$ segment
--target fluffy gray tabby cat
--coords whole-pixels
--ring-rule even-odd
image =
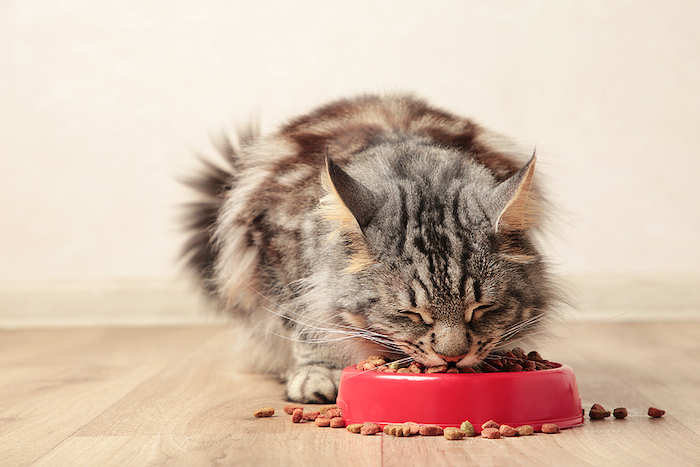
[[[535,157],[523,165],[494,135],[471,121],[434,108],[408,95],[386,97],[368,96],[336,101],[296,119],[271,136],[261,137],[251,132],[242,134],[238,148],[226,143],[221,150],[230,166],[226,171],[211,164],[189,183],[204,195],[202,202],[191,204],[187,226],[192,233],[184,252],[210,294],[239,321],[238,353],[256,363],[258,371],[278,373],[287,380],[287,397],[301,403],[334,401],[341,368],[374,354],[411,359],[428,366],[447,364],[463,367],[478,364],[495,348],[506,346],[539,329],[557,297],[531,234],[541,218],[541,199],[533,181]]]

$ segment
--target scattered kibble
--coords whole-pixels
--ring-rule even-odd
[[[341,428],[345,427],[345,422],[343,418],[339,416],[340,417],[334,417],[330,419],[330,427],[335,428]]]
[[[589,411],[589,415],[590,419],[594,420],[608,418],[611,414],[611,412],[606,410],[602,405],[595,403]]]
[[[290,415],[292,415],[295,409],[302,409],[303,411],[303,407],[302,406],[294,405],[284,405],[283,410],[286,413]]]
[[[476,432],[475,429],[472,424],[468,421],[463,421],[460,427],[460,428],[465,434],[468,437],[472,437],[476,436]]]
[[[490,420],[482,424],[481,428],[483,429],[481,430],[488,428],[492,428],[499,429],[500,425],[496,422],[494,420]]]
[[[359,434],[363,425],[364,424],[358,423],[354,424],[352,424],[347,426],[346,428],[349,432],[357,434]]]
[[[408,421],[403,424],[403,425],[408,427],[409,429],[409,436],[418,435],[420,430],[420,426],[417,422]]]
[[[363,435],[373,435],[380,432],[381,430],[379,426],[379,425],[372,423],[364,423],[361,427],[360,434]]]
[[[327,427],[331,426],[331,420],[330,418],[322,417],[318,416],[314,421],[315,425],[319,427]]]
[[[302,408],[298,408],[293,411],[292,416],[292,422],[295,423],[300,423],[303,418],[303,410]]]
[[[320,412],[319,411],[315,411],[313,412],[309,412],[303,413],[302,418],[302,420],[309,421],[313,421],[320,416]]]
[[[559,426],[553,423],[546,423],[542,425],[541,430],[544,433],[549,434],[553,434],[561,432]]]
[[[519,436],[529,436],[534,434],[534,428],[530,425],[523,425],[516,428],[516,430]]]
[[[499,429],[501,437],[511,437],[516,436],[518,435],[518,431],[514,428],[508,425],[504,424],[500,425]]]
[[[254,413],[255,418],[270,417],[275,414],[274,408],[268,407],[257,410]]]
[[[649,407],[648,412],[648,416],[652,417],[653,418],[657,418],[661,417],[665,414],[665,410],[659,409],[655,407]]]
[[[623,407],[618,407],[620,408],[615,408],[613,411],[613,415],[615,419],[623,419],[627,417],[628,413],[627,409]]]
[[[454,427],[448,427],[444,429],[444,437],[449,440],[458,440],[463,438],[466,436],[465,432],[458,428]]]
[[[482,429],[481,433],[481,437],[483,438],[492,439],[498,439],[501,437],[499,429],[491,427],[483,429]]]
[[[429,425],[423,425],[420,427],[419,434],[422,436],[441,436],[444,432],[443,428],[437,425],[427,424]]]

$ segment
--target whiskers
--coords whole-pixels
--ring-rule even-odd
[[[378,345],[393,353],[405,354],[400,347],[391,339],[384,335],[371,330],[350,325],[334,323],[299,313],[281,305],[258,291],[250,285],[246,284],[252,290],[262,298],[281,311],[268,307],[263,306],[262,309],[285,320],[295,324],[303,338],[284,335],[267,329],[268,333],[292,342],[300,342],[312,344],[326,344],[341,343],[348,340],[357,339],[362,339]]]
[[[543,321],[550,317],[545,313],[541,313],[509,326],[495,343],[493,347],[496,348],[502,347],[506,345],[512,345],[524,340],[529,339],[539,334],[546,333],[546,329],[540,329]]]

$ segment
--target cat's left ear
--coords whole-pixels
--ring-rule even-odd
[[[492,195],[492,199],[499,212],[495,225],[496,231],[502,233],[524,230],[537,224],[538,215],[540,211],[539,201],[533,189],[533,179],[536,160],[536,156],[534,153],[529,162],[511,177],[498,185]]]

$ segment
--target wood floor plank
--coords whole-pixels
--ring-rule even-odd
[[[236,356],[229,352],[231,337],[225,328],[157,328],[20,331],[0,335],[8,338],[0,343],[0,465],[178,465],[276,465],[333,466],[480,465],[698,465],[700,461],[700,435],[697,427],[700,416],[700,323],[602,323],[558,329],[561,336],[538,348],[545,357],[574,367],[584,408],[599,402],[609,409],[625,405],[631,414],[624,420],[586,421],[584,425],[558,434],[500,440],[470,439],[451,442],[441,437],[400,439],[380,435],[365,437],[340,430],[293,423],[281,410],[285,403],[283,387],[274,377],[234,372]],[[268,419],[254,419],[252,411],[265,406],[275,407],[278,414]],[[651,404],[668,411],[661,419],[650,419],[645,412]]]
[[[83,329],[46,332],[17,331],[22,338],[16,340],[18,352],[4,351],[0,360],[0,465],[16,466],[28,465],[58,445],[172,360],[190,351],[211,336],[215,329],[173,329],[154,330]],[[36,349],[32,352],[22,353],[28,341]]]
[[[81,466],[122,467],[126,465],[170,466],[177,467],[217,465],[263,466],[297,466],[302,467],[320,465],[339,467],[355,467],[360,466],[377,467],[381,465],[381,438],[354,440],[350,434],[324,431],[319,429],[312,432],[289,434],[245,433],[194,435],[119,436],[111,437],[74,437],[32,465],[37,467],[67,465],[77,467]]]

